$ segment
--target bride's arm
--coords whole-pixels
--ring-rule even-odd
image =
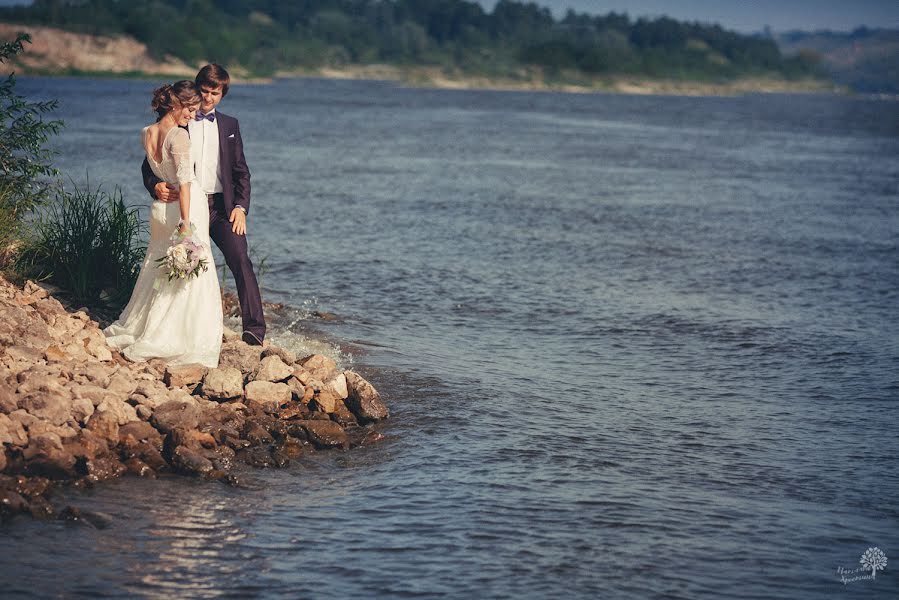
[[[186,130],[181,129],[171,135],[171,150],[176,168],[176,177],[179,188],[179,202],[181,222],[179,229],[180,233],[185,233],[189,230],[190,218],[190,187],[194,174],[190,154],[190,139]]]

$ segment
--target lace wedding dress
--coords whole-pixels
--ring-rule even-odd
[[[223,317],[219,283],[210,247],[208,202],[195,178],[193,165],[190,158],[190,140],[186,130],[174,126],[166,135],[163,146],[161,161],[157,162],[151,150],[147,148],[147,127],[142,132],[142,143],[153,171],[161,180],[177,185],[184,182],[192,182],[189,214],[195,237],[203,246],[208,269],[197,277],[168,281],[167,276],[155,261],[166,254],[172,233],[177,229],[180,218],[180,203],[153,201],[150,213],[150,238],[145,258],[131,298],[117,321],[104,330],[109,346],[120,351],[127,358],[134,361],[145,361],[151,358],[160,358],[173,365],[197,363],[210,367],[218,366],[223,330]]]

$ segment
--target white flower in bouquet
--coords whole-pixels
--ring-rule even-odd
[[[177,230],[172,236],[171,244],[167,251],[165,256],[156,260],[159,268],[164,269],[169,281],[176,279],[187,279],[198,276],[200,272],[208,270],[208,261],[202,257],[203,248],[193,235],[193,224],[184,235]]]

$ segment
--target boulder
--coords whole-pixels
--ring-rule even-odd
[[[118,397],[124,399],[131,395],[136,389],[138,384],[130,374],[124,371],[118,371],[110,377],[108,383],[105,387],[109,392],[113,393]]]
[[[97,411],[88,419],[87,428],[97,436],[103,439],[113,441],[117,440],[119,436],[119,428],[118,419],[116,415],[110,411]]]
[[[111,400],[107,399],[95,408],[97,412],[110,412],[116,419],[118,425],[124,425],[130,422],[138,421],[139,419],[134,408],[130,405],[124,402],[117,400]]]
[[[1,383],[0,384],[0,413],[8,414],[18,408],[18,401],[11,390]]]
[[[357,373],[348,370],[345,373],[349,394],[345,404],[355,414],[360,423],[374,422],[389,417],[389,411],[382,401],[378,392],[372,385]]]
[[[271,355],[262,359],[250,378],[255,381],[278,382],[285,381],[293,375],[293,369],[289,366],[277,355]]]
[[[294,422],[304,429],[309,439],[317,448],[323,449],[328,448],[345,447],[348,442],[347,434],[339,424],[329,420],[303,420]]]
[[[261,348],[258,346],[251,346],[241,341],[231,341],[223,343],[220,354],[219,367],[234,367],[241,371],[245,376],[251,374],[256,368],[260,360],[261,354]]]
[[[164,433],[168,433],[176,429],[195,429],[198,425],[200,413],[199,409],[195,406],[184,402],[171,401],[157,407],[149,421],[155,428]]]
[[[278,356],[285,364],[290,365],[296,362],[296,356],[291,352],[283,348],[272,345],[265,348],[262,353],[262,359],[266,358],[270,356]]]
[[[86,425],[88,419],[92,416],[95,411],[95,406],[91,401],[85,398],[73,398],[71,405],[71,414],[72,418],[82,425]]]
[[[225,366],[209,370],[204,377],[202,385],[203,394],[208,398],[216,400],[228,400],[241,397],[243,394],[243,375],[240,370],[234,367]]]
[[[317,354],[306,357],[298,361],[300,365],[312,373],[313,377],[323,380],[329,379],[337,370],[336,362],[332,359],[323,355]]]
[[[338,373],[338,374],[323,382],[325,389],[329,389],[333,392],[341,399],[346,399],[348,396],[348,389],[346,377],[343,373]]]
[[[29,440],[25,429],[20,421],[12,419],[7,414],[0,414],[0,448],[5,444],[16,446],[25,446]]]
[[[70,418],[71,397],[68,397],[62,393],[56,392],[37,391],[24,396],[19,401],[19,407],[32,415],[39,418],[50,422],[55,425],[61,425],[66,423]]]
[[[171,388],[186,387],[194,387],[201,382],[206,374],[207,370],[205,366],[198,364],[187,364],[189,365],[167,366],[165,371],[163,380],[166,385]]]
[[[245,393],[247,401],[254,401],[264,405],[268,403],[275,403],[279,407],[288,403],[291,399],[292,395],[290,387],[286,384],[282,383],[274,383],[266,381],[253,381],[246,385]]]

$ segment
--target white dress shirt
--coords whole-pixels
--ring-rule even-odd
[[[201,190],[206,194],[221,193],[223,189],[219,167],[219,144],[218,123],[204,118],[200,121],[191,121],[188,126],[189,131],[192,142],[191,147],[198,180]],[[216,114],[214,110],[209,114]]]

